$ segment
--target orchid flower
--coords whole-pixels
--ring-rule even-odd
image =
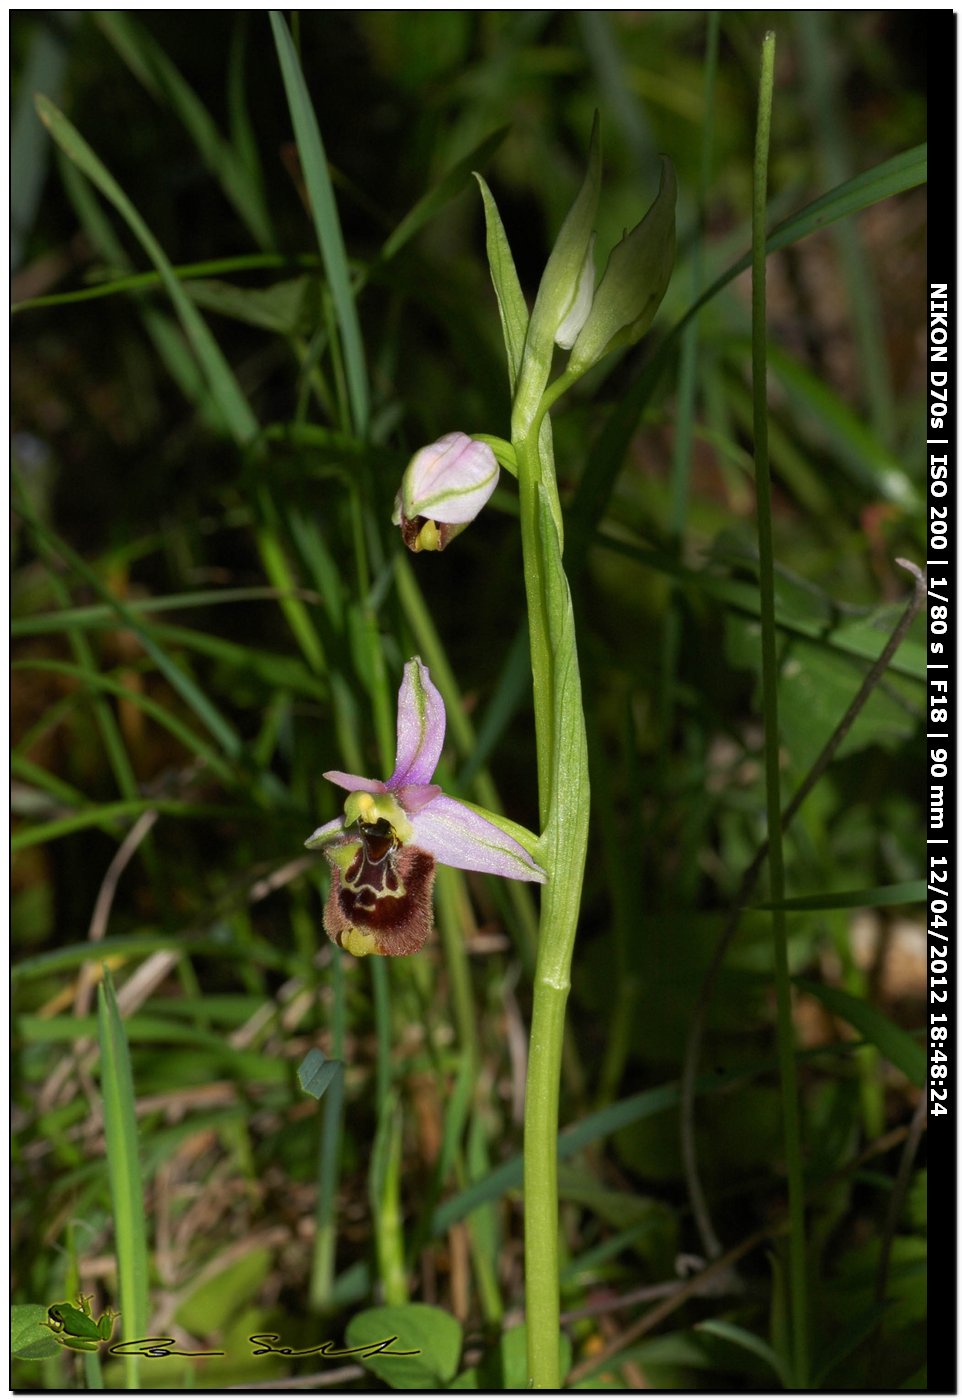
[[[404,542],[413,552],[440,551],[474,519],[489,499],[498,482],[500,469],[493,451],[486,442],[473,439],[463,432],[451,432],[418,451],[409,462],[396,497],[392,522],[400,526]]]
[[[432,890],[436,863],[528,881],[545,882],[545,872],[506,828],[514,825],[446,795],[432,780],[442,751],[446,721],[444,702],[419,657],[406,663],[398,701],[396,764],[387,782],[332,770],[323,777],[348,791],[342,816],[317,829],[304,845],[321,849],[332,868],[332,887],[323,918],[330,939],[355,956],[374,954],[397,956],[419,951],[432,929]]]

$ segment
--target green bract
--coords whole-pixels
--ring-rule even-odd
[[[555,333],[555,344],[564,349],[571,349],[590,311],[593,299],[595,282],[594,259],[593,260],[595,236],[592,234],[585,255],[579,279],[573,289],[569,306]]]
[[[642,221],[615,246],[610,255],[604,276],[595,294],[590,312],[574,344],[567,369],[568,374],[580,375],[614,349],[635,344],[649,328],[668,286],[675,258],[675,225],[676,181],[672,162],[663,156],[659,193]]]
[[[589,272],[593,283],[591,256],[594,223],[599,199],[601,170],[599,125],[596,113],[592,130],[587,172],[582,186],[563,224],[544,271],[528,326],[514,408],[514,420],[519,430],[529,423],[537,409],[549,377],[555,340],[559,330],[570,330],[573,311],[581,312]]]

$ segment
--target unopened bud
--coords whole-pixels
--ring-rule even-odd
[[[595,284],[594,251],[595,235],[592,233],[578,278],[573,288],[571,301],[555,333],[554,340],[559,347],[566,350],[572,348],[587,318],[591,308]]]
[[[392,522],[400,527],[405,544],[414,551],[441,550],[474,519],[489,499],[497,484],[500,468],[491,447],[460,432],[445,435],[413,456],[406,469],[395,502]]]
[[[602,359],[611,350],[636,343],[649,328],[667,289],[675,259],[675,224],[676,180],[671,162],[663,156],[661,182],[658,195],[642,221],[615,246],[610,255],[603,278],[595,293],[590,312],[575,342],[567,369],[581,374]]]

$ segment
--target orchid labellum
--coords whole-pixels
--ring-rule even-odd
[[[419,657],[406,663],[398,704],[396,761],[393,774],[386,782],[337,771],[326,771],[325,778],[348,791],[343,816],[317,829],[305,844],[309,848],[320,848],[332,868],[332,885],[324,916],[325,929],[332,941],[357,957],[372,954],[399,956],[416,952],[423,946],[432,928],[432,892],[436,863],[528,881],[544,882],[545,874],[526,849],[506,828],[513,825],[444,794],[432,780],[442,751],[446,721],[443,700]]]

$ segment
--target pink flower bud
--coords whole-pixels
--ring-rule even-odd
[[[441,549],[473,520],[489,499],[499,479],[499,467],[491,447],[458,431],[445,435],[413,456],[406,469],[395,502],[393,523],[400,526],[406,544],[414,551]]]

